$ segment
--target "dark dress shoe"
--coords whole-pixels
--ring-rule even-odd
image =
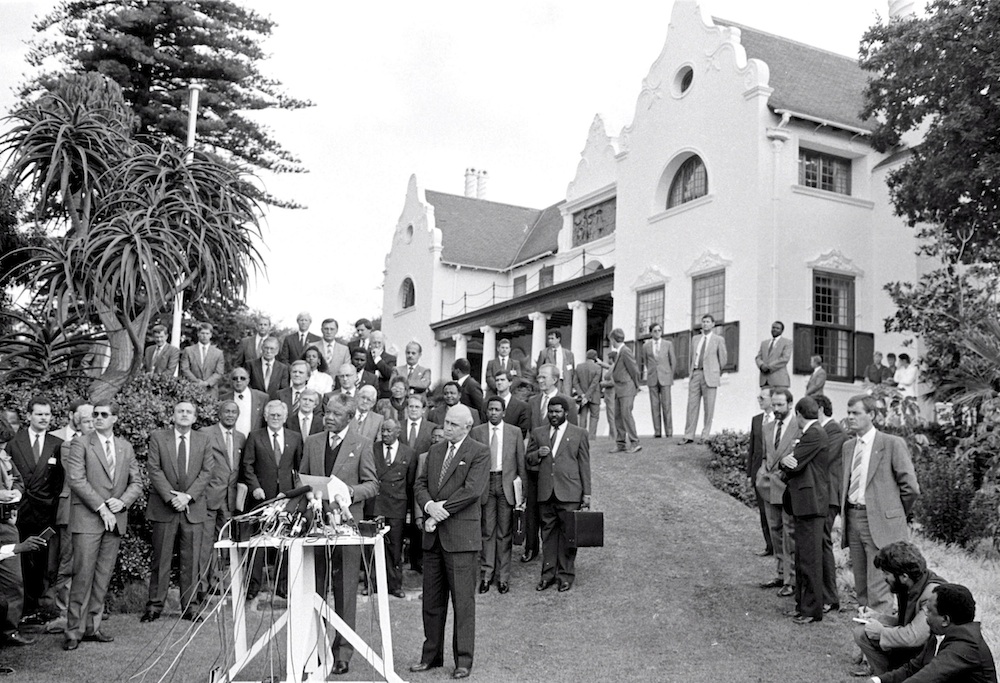
[[[832,603],[828,604],[823,604],[823,613],[826,614],[832,611],[839,611],[840,607],[840,603]]]
[[[150,611],[146,611],[141,617],[139,621],[143,623],[152,622],[160,618],[160,613]]]
[[[760,588],[764,589],[777,588],[782,586],[783,582],[781,578],[776,578],[769,581],[759,584]]]
[[[64,641],[63,648],[66,651],[70,651],[78,649],[79,645],[79,641],[73,638],[69,638]]]
[[[796,625],[803,625],[820,622],[822,620],[820,618],[802,615],[794,618],[793,621]]]
[[[254,590],[252,591],[248,591],[246,595],[246,599],[247,601],[251,601],[255,599],[258,595],[258,591]]]
[[[490,583],[485,581],[481,581],[478,588],[478,593],[481,594],[487,593],[490,589]]]
[[[788,610],[783,613],[785,617],[797,617],[802,616],[798,609],[794,609],[792,610]]]
[[[96,631],[92,633],[85,633],[82,638],[83,641],[88,642],[93,642],[108,643],[114,641],[114,636],[107,635],[100,631]]]
[[[193,612],[187,612],[182,615],[182,619],[196,623],[204,622],[204,618],[201,614]]]
[[[332,674],[341,675],[345,674],[349,672],[349,666],[348,662],[342,661],[336,661],[334,666],[332,670]]]
[[[38,626],[46,624],[50,620],[41,612],[37,612],[23,617],[20,622],[22,625],[31,626]]]
[[[525,563],[531,562],[533,560],[537,557],[537,551],[526,550],[520,558],[520,562]]]
[[[36,639],[22,634],[18,632],[14,632],[4,637],[3,642],[4,644],[20,646],[26,646],[35,644]]]
[[[501,594],[506,594],[509,590],[509,584],[505,582],[500,582],[498,585],[498,592]]]
[[[536,591],[543,591],[555,584],[557,580],[553,579],[544,579],[540,580],[536,587]]]
[[[662,438],[662,435],[657,433],[658,434],[654,434],[653,438],[658,438],[656,439]]]
[[[759,557],[769,557],[774,555],[773,550],[769,549],[765,549],[763,550],[758,552],[755,554]]]
[[[783,586],[777,593],[778,596],[783,597],[790,597],[794,595],[795,591],[793,587],[789,586]]]
[[[452,674],[452,679],[460,679],[469,677],[470,673],[470,669],[467,667],[457,667]]]
[[[559,583],[558,592],[566,592],[570,590],[572,586],[571,582],[565,581],[560,581]]]
[[[403,599],[407,598],[405,592],[399,589],[395,589],[397,590],[390,591],[390,595],[396,598]]]
[[[679,445],[685,445],[689,444],[694,443],[693,439],[684,438],[679,441]]]
[[[438,668],[444,665],[443,664],[437,663],[432,663],[420,662],[409,667],[409,671],[416,673],[423,672],[429,670],[433,668]]]

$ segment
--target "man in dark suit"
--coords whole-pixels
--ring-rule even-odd
[[[791,613],[797,626],[821,621],[823,617],[823,527],[827,517],[829,485],[827,434],[818,423],[818,407],[812,397],[804,397],[798,401],[795,409],[801,435],[792,452],[781,459],[780,466],[787,479],[782,506],[794,517],[796,593],[796,609]]]
[[[406,418],[402,424],[402,440],[411,448],[418,458],[427,453],[432,443],[432,436],[434,428],[441,427],[424,417],[426,402],[425,393],[410,394],[407,400]],[[409,541],[409,562],[412,570],[422,572],[422,530],[417,522],[415,510],[413,519],[407,526],[407,537]]]
[[[828,443],[827,448],[828,478],[829,483],[828,494],[828,508],[823,531],[823,572],[824,594],[824,611],[840,608],[836,576],[836,564],[833,549],[832,530],[837,515],[841,513],[840,509],[843,465],[842,448],[847,436],[843,429],[832,417],[833,410],[831,400],[823,394],[813,397],[819,408],[819,421],[827,435]]]
[[[677,364],[672,342],[662,339],[662,324],[656,322],[650,327],[651,338],[643,344],[644,365],[647,373],[646,383],[650,394],[650,401],[654,432],[654,438],[660,438],[664,434],[668,437],[672,436],[672,414],[671,391]]]
[[[785,325],[780,321],[774,321],[770,329],[771,339],[762,342],[755,360],[760,372],[759,383],[761,387],[774,388],[787,388],[791,385],[787,366],[792,357],[793,345],[792,340],[782,337]]]
[[[598,356],[597,351],[590,348],[587,352],[585,361],[576,366],[574,374],[574,390],[579,402],[579,414],[580,426],[588,431],[590,438],[596,438],[599,419],[602,395],[600,385],[601,376],[603,371],[596,361]]]
[[[143,492],[139,468],[132,446],[124,439],[114,435],[113,429],[118,413],[118,404],[107,403],[94,406],[95,431],[80,437],[72,443],[65,465],[71,491],[70,531],[73,535],[73,576],[71,585],[64,645],[64,650],[76,650],[80,641],[109,642],[114,638],[100,631],[105,598],[127,523],[127,511]]]
[[[313,434],[319,433],[324,430],[322,413],[318,408],[321,398],[316,391],[307,388],[299,395],[298,408],[290,413],[285,426],[289,429],[300,433],[304,439]]]
[[[377,330],[371,333],[370,340],[370,364],[366,369],[375,374],[379,399],[390,397],[390,382],[395,371],[397,360],[396,356],[386,352],[385,347],[384,334]]]
[[[348,370],[348,365],[342,365],[338,371],[335,379],[334,390],[350,389],[352,395],[356,395],[356,391],[362,386],[376,386],[377,379],[373,372],[364,368],[367,362],[367,351],[361,350],[355,350],[351,356],[350,366],[353,372]]]
[[[622,329],[616,328],[609,334],[609,339],[617,355],[611,369],[611,376],[614,382],[615,400],[616,446],[613,451],[635,453],[641,450],[633,415],[634,399],[639,390],[640,378],[637,364],[630,348],[624,344],[625,336]]]
[[[264,426],[264,408],[269,399],[265,392],[249,389],[249,371],[242,367],[235,367],[230,374],[230,381],[233,391],[220,397],[220,401],[233,400],[239,408],[239,416],[236,423],[236,429],[245,435]]]
[[[559,592],[569,591],[575,579],[575,564],[576,548],[569,546],[563,513],[590,508],[591,482],[589,440],[585,430],[567,422],[569,400],[557,396],[548,403],[549,426],[541,426],[532,431],[526,455],[526,461],[539,468],[538,493],[542,527],[543,558],[541,578],[535,590],[542,591],[557,583]]]
[[[452,366],[452,377],[459,386],[460,390],[459,399],[460,403],[469,407],[475,415],[482,415],[484,406],[484,398],[481,385],[471,377],[471,365],[467,358],[460,358],[455,360]]]
[[[452,380],[444,384],[441,389],[441,401],[433,408],[428,412],[428,419],[432,422],[439,425],[443,423],[447,412],[451,407],[461,404],[461,388],[457,381]],[[470,408],[473,416],[474,424],[478,424],[482,421],[480,415]]]
[[[250,384],[251,388],[267,393],[270,399],[277,399],[280,390],[290,386],[290,371],[289,366],[276,360],[279,344],[275,337],[269,337],[262,343],[262,353],[261,357],[250,362],[244,366],[250,373]]]
[[[356,337],[348,343],[348,348],[352,351],[359,348],[365,350],[366,354],[370,354],[370,339],[373,329],[373,325],[370,320],[363,318],[357,320],[355,324]]]
[[[205,389],[213,398],[218,396],[218,384],[225,372],[225,362],[223,353],[219,348],[211,344],[213,329],[211,323],[201,323],[198,327],[198,342],[184,348],[181,353],[180,364],[180,375],[188,380]]]
[[[239,341],[237,352],[233,360],[234,367],[245,367],[250,363],[263,355],[262,350],[263,343],[270,336],[272,328],[271,319],[267,316],[259,316],[256,321],[256,334],[245,337]]]
[[[166,326],[158,324],[151,329],[154,344],[146,348],[144,356],[144,371],[149,374],[162,374],[170,376],[174,376],[177,372],[180,354],[180,350],[176,347],[167,343],[168,332]]]
[[[52,417],[51,405],[47,397],[35,396],[28,401],[28,426],[19,430],[7,444],[6,448],[24,488],[16,523],[21,539],[37,535],[48,527],[55,528],[58,504],[64,481],[64,472],[60,450],[62,441],[48,432]],[[44,548],[20,554],[24,589],[24,624],[39,625],[58,615],[41,614],[41,600],[46,591],[47,578],[58,566],[50,567],[49,549]],[[51,564],[56,565],[59,557],[53,557]]]
[[[285,336],[276,359],[288,365],[293,361],[302,359],[306,348],[321,341],[321,337],[308,331],[313,320],[308,312],[300,312],[296,319],[298,330]]]
[[[747,475],[750,483],[754,488],[762,532],[765,542],[765,549],[757,554],[764,557],[774,555],[774,547],[772,541],[766,513],[766,506],[768,502],[757,490],[754,484],[765,455],[764,438],[764,426],[771,423],[774,419],[771,408],[771,398],[770,389],[765,387],[758,392],[758,405],[763,411],[752,418],[747,458]]]
[[[243,477],[250,492],[250,497],[257,504],[293,489],[295,485],[294,472],[298,471],[303,455],[303,443],[300,433],[284,428],[287,417],[287,407],[279,400],[272,400],[265,407],[265,428],[253,431],[248,435],[243,454]],[[266,553],[257,551],[254,555],[247,595],[248,600],[254,598],[260,590],[266,554],[274,557],[276,553]],[[275,592],[280,595],[284,593],[286,563],[280,562],[281,571],[276,581]]]
[[[187,620],[201,621],[197,601],[198,575],[205,523],[208,518],[205,492],[211,478],[214,461],[208,436],[191,429],[196,417],[195,407],[189,402],[179,402],[174,406],[173,427],[155,431],[150,435],[147,468],[150,484],[146,515],[153,528],[151,570],[148,601],[141,622],[149,622],[158,619],[162,611],[170,581],[170,574],[175,541],[179,535],[180,582],[182,617]]]
[[[356,407],[354,399],[343,395],[336,395],[328,401],[324,415],[325,431],[306,438],[300,472],[305,475],[336,477],[348,486],[351,500],[350,512],[357,520],[362,518],[364,502],[379,493],[379,482],[373,458],[372,442],[360,435],[351,425]],[[326,563],[326,549],[322,549],[322,558],[317,557],[316,568],[317,591],[324,599],[331,589],[334,595],[336,613],[353,629],[355,625],[357,585],[361,558],[360,545],[337,545]],[[338,632],[331,647],[335,662],[333,674],[347,674],[354,647]]]
[[[483,546],[480,557],[481,579],[478,592],[486,593],[495,577],[498,584],[498,590],[501,594],[508,593],[511,571],[513,512],[515,505],[514,479],[519,478],[523,483],[526,479],[524,447],[523,437],[519,428],[505,422],[505,400],[499,396],[491,396],[487,402],[487,423],[475,426],[469,436],[490,448],[490,477],[482,503],[482,530]],[[497,380],[507,381],[506,371],[499,371]]]
[[[212,476],[205,492],[208,517],[204,528],[202,551],[202,569],[199,573],[205,592],[218,581],[215,572],[219,562],[214,546],[222,529],[236,511],[237,484],[239,480],[242,454],[246,439],[246,435],[236,429],[240,409],[234,401],[228,400],[220,403],[218,411],[219,423],[203,430],[208,438],[213,459]]]
[[[573,376],[575,365],[575,358],[571,351],[561,346],[562,336],[560,330],[550,330],[547,334],[547,347],[540,353],[536,363],[536,369],[546,364],[554,365],[558,370],[558,391],[570,396],[574,385]]]
[[[467,678],[473,664],[475,637],[475,600],[480,550],[482,546],[481,499],[488,483],[490,451],[487,446],[468,437],[473,424],[472,413],[468,406],[456,405],[448,410],[444,423],[445,440],[431,447],[425,467],[420,470],[415,485],[416,504],[425,514],[423,545],[423,607],[424,641],[420,662],[410,667],[413,673],[444,665],[444,640],[449,594],[453,605],[454,619],[453,652],[456,665],[451,678]]]
[[[394,367],[394,377],[403,377],[406,381],[410,393],[425,393],[431,385],[431,370],[418,364],[422,353],[422,347],[417,341],[410,341],[405,348],[406,365]]]
[[[286,404],[287,411],[290,416],[298,409],[298,403],[301,395],[306,390],[310,372],[309,364],[302,360],[295,360],[289,367],[289,385],[279,390],[275,397]]]
[[[528,404],[514,397],[512,391],[512,380],[508,371],[498,370],[494,377],[494,384],[496,388],[495,395],[502,399],[504,403],[504,422],[516,426],[521,432],[522,438],[526,438],[531,422]]]
[[[404,527],[407,511],[413,503],[413,487],[416,480],[418,457],[410,447],[399,441],[400,425],[395,419],[385,419],[381,425],[381,441],[374,444],[374,463],[379,482],[378,496],[365,501],[365,518],[383,516],[390,529],[385,539],[387,558],[387,579],[389,594],[399,598],[406,598],[402,588],[402,553],[404,534]]]
[[[504,338],[497,341],[497,357],[491,360],[487,363],[486,374],[486,382],[489,389],[495,393],[499,393],[494,382],[497,372],[501,370],[507,370],[509,380],[512,384],[515,380],[522,378],[522,369],[519,361],[510,358],[511,347],[511,343],[509,339]]]

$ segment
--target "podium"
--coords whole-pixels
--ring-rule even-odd
[[[285,630],[284,646],[286,657],[285,677],[281,680],[287,683],[299,683],[303,681],[328,681],[334,663],[327,631],[330,626],[353,645],[356,655],[363,656],[387,683],[405,683],[394,671],[383,536],[388,530],[383,528],[375,537],[362,537],[356,534],[328,537],[279,538],[264,536],[241,542],[218,541],[214,548],[229,551],[232,592],[233,630],[235,661],[221,680],[230,683],[260,683],[240,680],[236,676],[271,643],[280,644],[280,631]],[[377,601],[378,617],[381,639],[381,651],[377,652],[346,624],[325,599],[315,592],[315,555],[327,549],[347,545],[373,545],[378,586]],[[242,593],[246,571],[240,557],[241,553],[261,552],[266,548],[279,548],[288,553],[288,584],[287,607],[273,624],[251,645],[247,641],[246,605]],[[356,591],[356,586],[345,587],[345,592]]]

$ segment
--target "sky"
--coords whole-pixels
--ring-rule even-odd
[[[298,311],[311,311],[317,333],[320,320],[331,315],[344,323],[381,314],[383,268],[411,174],[423,188],[462,195],[465,168],[485,169],[489,175],[487,200],[541,209],[561,200],[574,173],[594,115],[601,114],[612,136],[631,122],[642,81],[667,40],[671,1],[517,0],[487,3],[445,0],[418,3],[389,0],[377,3],[318,0],[246,0],[246,4],[278,23],[264,47],[270,56],[260,67],[262,73],[281,82],[289,94],[315,102],[310,109],[260,113],[256,118],[310,170],[305,174],[261,177],[269,192],[307,205],[303,210],[268,209],[262,221],[266,273],[253,283],[246,303],[270,314],[277,324],[292,327]],[[887,11],[887,0],[841,0],[837,3],[796,0],[701,0],[704,13],[856,58],[861,35]],[[29,73],[24,59],[33,19],[55,4],[53,0],[0,0],[0,111],[8,112],[14,100],[11,90]]]

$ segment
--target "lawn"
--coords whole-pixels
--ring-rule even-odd
[[[602,437],[593,444],[594,505],[606,514],[606,547],[579,551],[576,583],[569,593],[535,592],[541,563],[515,563],[510,593],[501,596],[495,589],[477,598],[477,638],[473,679],[483,681],[707,681],[748,682],[789,680],[817,682],[844,680],[854,650],[849,631],[851,613],[832,613],[821,624],[799,627],[782,615],[793,603],[756,586],[774,575],[773,559],[754,556],[762,545],[756,513],[709,485],[703,470],[710,457],[706,448],[671,446],[648,439],[639,455],[608,454],[609,441]],[[138,615],[114,615],[103,630],[117,638],[113,644],[84,644],[72,654],[61,651],[61,636],[44,635],[34,647],[4,649],[0,659],[18,670],[19,681],[141,681],[208,682],[210,669],[223,660],[222,644],[232,628],[228,621],[208,620],[179,657],[189,623],[176,620],[176,613],[151,624],[139,624]],[[450,645],[446,651],[446,668],[411,675],[406,668],[419,660],[422,637],[418,574],[406,572],[407,600],[390,599],[396,672],[409,681],[447,681],[452,667]],[[264,654],[242,677],[259,681],[281,671],[281,657]],[[373,604],[359,596],[358,632],[377,630]],[[349,680],[375,680],[374,673],[355,655]],[[251,632],[270,614],[255,611]],[[954,566],[944,576],[959,581]],[[176,657],[177,665],[163,676]]]

